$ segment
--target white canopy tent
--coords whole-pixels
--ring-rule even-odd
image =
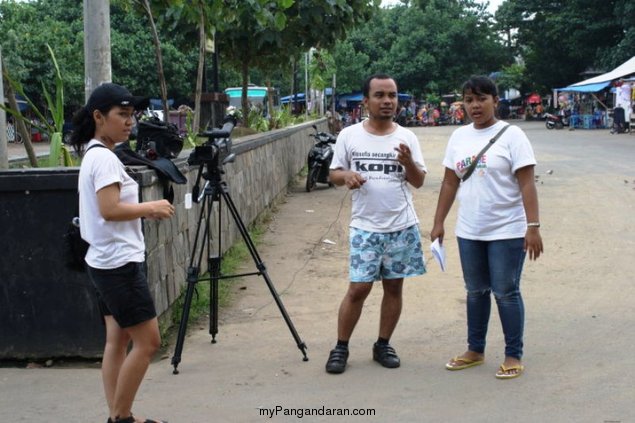
[[[608,107],[598,100],[594,93],[601,91],[611,84],[612,81],[633,75],[635,75],[635,55],[633,57],[614,69],[608,72],[570,85],[566,87],[554,89],[554,106],[557,106],[558,92],[570,92],[591,93],[604,108],[608,109]]]
[[[605,83],[609,83],[614,80],[633,74],[635,74],[635,55],[632,58],[622,64],[611,71],[601,75],[570,85],[571,88],[580,87],[587,85]]]

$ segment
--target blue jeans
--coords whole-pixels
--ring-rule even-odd
[[[468,347],[471,352],[484,353],[491,306],[491,293],[493,293],[497,304],[506,343],[505,355],[520,359],[523,352],[524,306],[520,290],[520,278],[525,258],[524,243],[524,238],[489,241],[480,241],[457,238],[462,268],[467,294]]]

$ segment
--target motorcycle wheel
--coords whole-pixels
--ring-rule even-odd
[[[308,174],[307,173],[306,190],[307,192],[311,192],[316,186],[318,177],[320,170],[319,166],[315,166],[311,168],[310,167]]]
[[[551,130],[552,129],[554,128],[554,123],[549,121],[546,121],[546,128]]]

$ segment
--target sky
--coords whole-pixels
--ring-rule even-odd
[[[489,0],[489,7],[488,9],[491,14],[495,12],[497,8],[504,0]],[[387,6],[400,3],[400,0],[382,0],[382,6]],[[482,3],[486,3],[488,0],[477,0],[477,2]]]

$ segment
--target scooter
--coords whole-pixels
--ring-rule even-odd
[[[309,135],[317,140],[310,150],[308,156],[308,171],[306,183],[306,191],[309,192],[315,188],[318,182],[328,184],[330,188],[334,185],[329,181],[329,169],[333,156],[334,152],[331,144],[335,144],[336,140],[335,136],[326,132],[318,132],[316,124],[313,127],[317,133]]]
[[[546,129],[563,129],[564,126],[569,126],[569,117],[565,115],[563,116],[547,113],[544,114]]]

